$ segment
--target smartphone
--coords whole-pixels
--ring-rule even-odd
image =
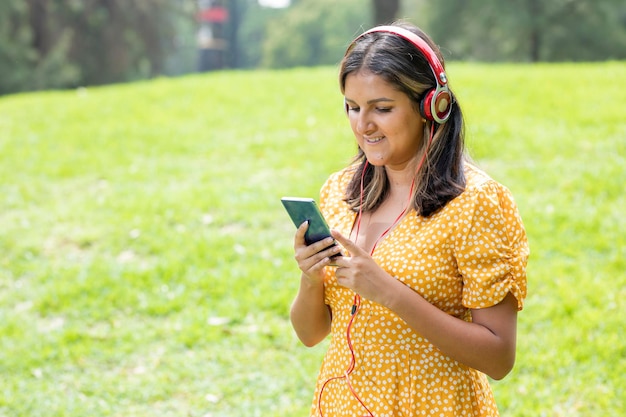
[[[329,227],[314,199],[310,198],[288,197],[284,197],[280,200],[297,228],[306,221],[310,223],[305,235],[305,241],[307,245],[311,244],[331,236]],[[338,253],[336,256],[342,255]]]

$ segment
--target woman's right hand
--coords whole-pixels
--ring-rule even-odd
[[[304,221],[298,228],[295,235],[294,242],[295,259],[304,276],[313,283],[320,283],[324,277],[324,267],[331,265],[331,257],[340,253],[341,249],[338,245],[333,245],[334,239],[330,237],[314,243],[310,245],[306,245],[304,236],[308,228],[308,222]]]

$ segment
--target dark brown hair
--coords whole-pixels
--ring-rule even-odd
[[[357,39],[349,49],[342,61],[339,75],[340,89],[344,93],[346,77],[350,74],[363,70],[379,76],[410,98],[419,116],[419,105],[424,93],[437,85],[428,61],[412,43],[397,35],[386,32],[372,32]],[[424,136],[421,152],[425,148],[433,128],[433,141],[428,148],[424,163],[416,174],[413,201],[413,207],[420,216],[429,216],[444,206],[463,191],[465,187],[465,179],[463,170],[464,156],[464,122],[462,112],[453,95],[453,101],[451,114],[448,120],[442,124],[431,122],[425,123]],[[384,167],[376,167],[367,163],[364,152],[359,148],[355,163],[360,164],[346,190],[345,200],[353,210],[373,211],[382,203],[389,190],[389,184]],[[406,23],[393,24],[407,29],[424,39],[437,55],[443,66],[444,63],[440,51],[431,39],[417,27]],[[363,174],[363,195],[361,208],[361,178]]]

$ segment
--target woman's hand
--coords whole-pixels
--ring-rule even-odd
[[[307,246],[304,238],[309,222],[305,222],[297,229],[294,241],[295,259],[302,272],[299,289],[290,311],[291,322],[300,340],[307,346],[313,346],[320,342],[331,332],[331,314],[330,309],[324,302],[324,267],[331,264],[330,258],[340,252],[340,247],[334,244],[334,239],[330,237]]]
[[[348,288],[365,298],[383,305],[385,305],[390,291],[398,290],[396,284],[404,285],[391,276],[380,267],[368,253],[334,229],[331,233],[334,238],[348,251],[350,256],[343,256],[334,260],[337,267],[336,274],[337,281],[340,285]]]
[[[314,243],[310,245],[306,245],[304,236],[308,228],[308,222],[304,222],[298,228],[295,235],[294,242],[295,259],[304,276],[309,279],[312,283],[319,283],[323,281],[324,273],[324,267],[331,265],[331,257],[340,253],[341,249],[338,245],[333,245],[334,239],[330,237]]]

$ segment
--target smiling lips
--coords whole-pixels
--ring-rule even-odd
[[[380,136],[382,137],[368,138],[366,138],[364,137],[365,142],[369,144],[374,144],[378,143],[384,139],[384,136]]]

